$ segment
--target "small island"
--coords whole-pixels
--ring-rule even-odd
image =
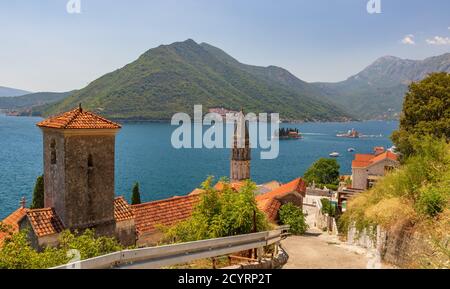
[[[275,137],[280,139],[281,140],[300,139],[302,139],[303,138],[301,134],[298,129],[290,128],[280,128],[276,134],[276,136]]]

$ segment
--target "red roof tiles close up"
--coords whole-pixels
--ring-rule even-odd
[[[352,163],[352,168],[365,168],[384,160],[388,159],[396,161],[398,160],[398,156],[390,151],[385,152],[378,155],[362,154],[356,154],[354,159]]]
[[[134,214],[132,210],[130,205],[128,203],[124,198],[125,197],[118,197],[115,199],[114,206],[114,216],[116,221],[118,222],[135,219],[134,218]]]
[[[64,226],[61,220],[56,213],[54,209],[50,208],[45,209],[29,210],[27,214],[28,218],[30,222],[34,232],[38,237],[42,237],[46,236],[60,233],[64,230]]]
[[[85,111],[80,107],[73,110],[47,119],[37,124],[37,126],[45,128],[64,129],[118,129],[122,127],[118,124],[113,122],[88,111]]]
[[[1,223],[7,227],[8,231],[9,232],[0,232],[0,243],[2,243],[5,238],[10,234],[8,233],[15,233],[19,232],[19,223],[26,215],[29,209],[21,207],[6,218],[1,222]]]
[[[190,195],[192,196],[176,197],[160,201],[151,202],[139,205],[131,205],[135,217],[135,221],[137,233],[139,234],[156,230],[158,225],[170,226],[187,219],[191,216],[195,206],[199,203],[200,199],[198,195]]]

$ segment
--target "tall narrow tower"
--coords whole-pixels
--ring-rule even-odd
[[[99,235],[112,235],[115,229],[114,206],[115,136],[121,127],[117,124],[92,113],[83,110],[81,106],[58,116],[52,117],[37,124],[42,129],[43,135],[45,204],[45,208],[54,208],[66,229],[79,230],[94,228]]]
[[[245,119],[245,116],[243,110],[241,110],[236,121],[235,125],[230,169],[230,178],[231,182],[237,182],[245,180],[250,179],[250,172],[251,152],[249,136],[249,130],[248,123]]]

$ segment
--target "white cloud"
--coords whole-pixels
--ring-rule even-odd
[[[430,45],[450,45],[450,38],[448,37],[447,37],[436,36],[431,39],[427,39],[426,42]]]
[[[414,37],[416,37],[412,34],[408,34],[410,35],[406,35],[401,41],[402,44],[409,45],[413,45],[415,44]]]

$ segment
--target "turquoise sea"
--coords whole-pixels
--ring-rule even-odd
[[[171,134],[175,128],[166,123],[156,123],[143,122],[139,123],[125,123],[117,138],[116,149],[116,194],[125,196],[129,199],[133,182],[140,181],[143,201],[148,201],[188,194],[210,175],[218,177],[228,176],[230,153],[229,149],[189,149],[175,150],[171,145]],[[357,153],[369,153],[374,146],[392,146],[389,136],[398,126],[398,122],[390,121],[369,121],[367,122],[284,124],[280,126],[298,128],[305,135],[303,140],[281,141],[280,146],[280,156],[274,160],[260,160],[258,150],[253,150],[252,177],[258,183],[274,180],[286,182],[302,175],[307,168],[318,158],[327,157],[332,152],[337,151],[342,155],[339,159],[342,173],[350,175],[353,153],[348,153],[347,148],[354,147]],[[0,114],[0,220],[19,207],[20,198],[24,195],[30,204],[35,178],[42,173],[42,137],[40,131],[35,125],[41,118],[11,117]],[[361,132],[365,137],[358,139],[336,138],[337,132],[345,132],[353,128]]]

